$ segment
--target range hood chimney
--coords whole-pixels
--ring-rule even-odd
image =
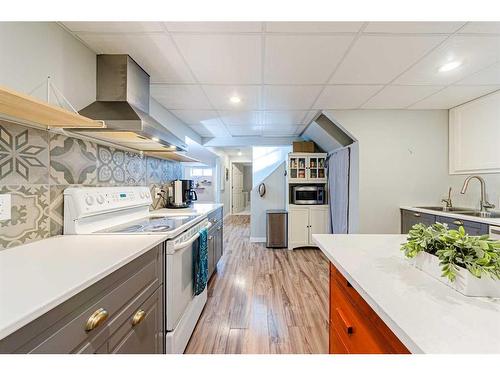
[[[79,129],[75,132],[106,141],[143,151],[158,152],[187,151],[187,145],[169,131],[161,124],[149,115],[150,86],[150,76],[128,55],[97,55],[97,90],[96,101],[78,112],[88,118],[105,121],[106,129]]]

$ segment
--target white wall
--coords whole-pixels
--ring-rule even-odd
[[[283,162],[270,175],[263,180],[266,186],[266,193],[264,197],[260,197],[256,187],[253,188],[251,194],[251,230],[250,239],[255,242],[264,241],[266,234],[266,210],[271,209],[281,209],[285,208],[286,186],[285,172],[287,163]]]
[[[448,174],[448,112],[443,110],[415,111],[403,110],[352,110],[347,111],[333,111],[329,113],[359,141],[359,233],[400,233],[400,219],[399,206],[404,205],[436,205],[446,193],[450,178]]]
[[[41,86],[30,94],[42,100],[46,100],[46,83],[47,75],[51,77],[52,82],[63,94],[78,111],[95,100],[96,94],[96,54],[55,23],[43,22],[0,22],[0,85],[25,93],[29,93],[39,85]]]

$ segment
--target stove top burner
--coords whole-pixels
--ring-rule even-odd
[[[172,231],[194,220],[200,216],[194,215],[184,215],[162,216],[163,215],[152,214],[134,222],[124,223],[125,224],[114,226],[98,232],[101,233],[125,233],[129,234],[132,233],[155,233]]]

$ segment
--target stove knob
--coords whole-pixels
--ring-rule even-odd
[[[97,200],[98,205],[99,204],[103,204],[104,202],[105,201],[103,196],[101,195],[99,195],[96,200]]]
[[[93,196],[87,196],[85,199],[86,204],[90,206],[94,204],[94,200]]]

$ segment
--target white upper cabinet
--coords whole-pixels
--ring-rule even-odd
[[[493,93],[451,109],[449,112],[449,170],[450,174],[490,173],[500,173],[500,91]]]

